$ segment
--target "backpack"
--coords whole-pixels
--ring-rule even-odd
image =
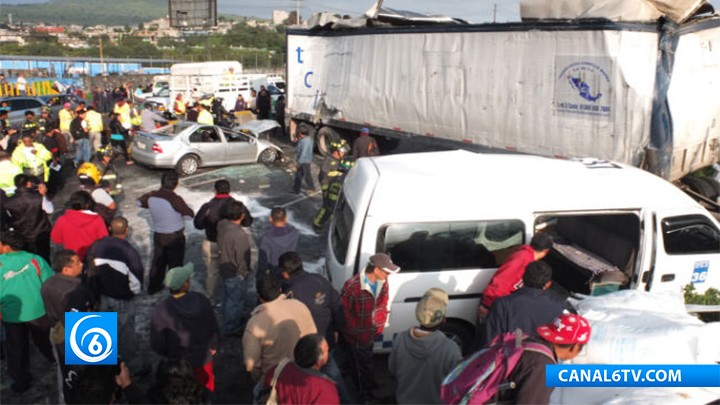
[[[483,404],[493,399],[499,391],[515,388],[514,382],[507,380],[525,351],[534,351],[546,355],[555,361],[551,349],[541,343],[524,341],[528,336],[523,334],[519,328],[514,332],[504,333],[496,337],[484,348],[477,352],[454,368],[444,380],[441,387],[441,396],[444,403],[449,404]]]

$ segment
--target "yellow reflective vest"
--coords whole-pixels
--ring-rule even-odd
[[[199,124],[210,125],[214,125],[214,120],[211,113],[210,112],[206,110],[202,110],[198,115],[197,121]]]
[[[27,147],[22,143],[17,146],[13,152],[11,160],[17,166],[24,172],[26,170],[33,170],[42,167],[44,175],[44,182],[47,182],[49,177],[49,172],[47,163],[52,157],[52,153],[45,148],[41,143],[34,142],[31,147]],[[32,154],[31,149],[35,149],[36,152]]]
[[[119,114],[119,120],[122,126],[126,129],[131,129],[131,124],[130,107],[126,102],[122,107],[116,104],[113,111],[114,113]]]
[[[14,180],[17,175],[22,173],[22,170],[10,160],[8,159],[6,160],[0,161],[0,188],[4,190],[8,196],[12,196],[14,194],[15,190]]]
[[[87,123],[89,128],[89,132],[102,132],[104,128],[103,125],[102,115],[95,111],[87,111],[85,119]]]
[[[74,118],[72,112],[64,108],[59,111],[58,117],[59,115],[59,127],[60,131],[65,132],[69,132],[70,130],[70,124],[73,119]]]

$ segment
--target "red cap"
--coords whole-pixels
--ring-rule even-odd
[[[540,326],[536,330],[540,337],[551,343],[560,344],[585,344],[589,342],[591,331],[591,327],[588,321],[583,316],[572,314],[560,314],[551,324]]]

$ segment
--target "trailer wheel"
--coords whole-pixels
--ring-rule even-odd
[[[700,179],[704,181],[713,191],[711,199],[716,200],[720,195],[720,183],[716,180],[714,178],[708,177],[700,177]]]
[[[340,135],[332,128],[327,126],[323,126],[318,132],[316,138],[316,146],[319,153],[323,156],[328,156],[330,153],[330,143],[337,141],[341,139]]]
[[[711,180],[699,176],[693,175],[688,175],[681,179],[683,184],[687,185],[691,190],[705,197],[714,201],[718,195],[714,184],[712,184],[706,180]]]

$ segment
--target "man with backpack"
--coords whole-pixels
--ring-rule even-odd
[[[548,404],[554,387],[546,387],[546,366],[555,364],[560,360],[570,360],[575,358],[589,341],[591,334],[591,327],[588,321],[581,316],[573,314],[560,314],[552,323],[541,326],[536,329],[539,338],[528,337],[519,332],[499,335],[486,347],[458,365],[443,382],[441,393],[444,403],[484,403],[488,402],[530,404]]]

